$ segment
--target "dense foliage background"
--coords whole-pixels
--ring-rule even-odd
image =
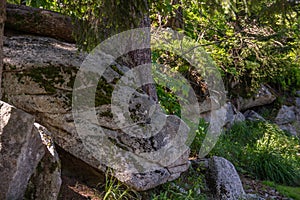
[[[249,95],[257,89],[261,83],[270,84],[272,87],[281,92],[293,92],[300,88],[299,43],[299,5],[286,1],[195,1],[189,0],[173,5],[168,1],[161,5],[159,2],[153,3],[151,12],[154,26],[166,26],[171,25],[172,28],[179,29],[168,22],[169,16],[175,16],[179,13],[182,17],[184,27],[179,28],[187,35],[200,42],[206,50],[214,59],[223,75],[229,94],[233,96],[238,95],[244,96]]]
[[[79,30],[80,34],[75,33],[78,43],[89,51],[102,40],[112,34],[127,29],[134,19],[128,15],[133,15],[137,18],[144,12],[148,12],[149,7],[152,26],[161,27],[169,27],[182,32],[202,44],[205,49],[213,58],[222,73],[230,97],[251,95],[262,83],[267,84],[282,94],[290,94],[300,88],[300,84],[299,37],[300,27],[299,2],[294,0],[265,0],[261,1],[255,0],[248,1],[238,0],[174,0],[146,1],[142,0],[136,1],[120,1],[105,0],[101,1],[91,0],[76,0],[72,1],[56,0],[9,0],[10,3],[22,3],[30,6],[53,10],[69,15],[82,22]],[[168,60],[173,60],[172,54],[165,52],[164,57]],[[174,65],[179,63],[173,62]]]

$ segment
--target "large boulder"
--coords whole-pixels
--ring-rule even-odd
[[[33,129],[34,120],[35,120],[33,116],[11,106],[3,102],[0,103],[1,113],[0,123],[1,127],[1,140],[0,169],[1,184],[0,185],[0,199],[22,199],[25,193],[26,187],[28,182],[44,153],[42,142],[36,129]]]
[[[80,67],[87,55],[78,51],[75,45],[61,42],[48,38],[27,36],[6,37],[4,48],[3,93],[3,99],[16,107],[34,115],[38,123],[46,127],[53,135],[54,141],[63,149],[95,168],[105,172],[108,167],[114,168],[114,175],[120,180],[138,190],[145,190],[156,186],[179,176],[181,172],[186,171],[188,164],[188,146],[185,144],[190,130],[185,123],[176,116],[166,116],[161,110],[151,99],[145,101],[145,95],[140,90],[132,96],[127,117],[121,111],[114,116],[112,112],[111,99],[116,83],[129,69],[116,63],[107,68],[102,77],[98,82],[95,93],[95,108],[84,107],[91,100],[88,96],[89,89],[82,89],[83,95],[79,96],[83,105],[79,108],[78,115],[82,112],[85,119],[77,121],[72,112],[72,95],[75,78]],[[133,134],[136,128],[140,128],[150,131],[155,124],[161,128],[155,135],[151,135],[135,137]],[[128,117],[134,121],[135,125],[130,127],[122,126],[122,119]],[[82,78],[82,84],[89,84],[93,78],[93,74],[90,78]],[[82,133],[95,131],[95,135],[82,135]],[[95,113],[97,122],[93,115],[89,118],[90,113]],[[78,124],[82,130],[78,132]],[[98,152],[102,150],[107,153]],[[128,98],[125,96],[120,98]]]
[[[0,104],[0,148],[1,152],[0,157],[0,177],[1,182],[0,189],[0,199],[23,199],[25,192],[29,185],[29,181],[33,174],[36,174],[37,180],[44,176],[44,180],[50,177],[54,177],[59,180],[60,178],[60,173],[59,160],[56,160],[56,163],[50,162],[53,156],[47,155],[49,152],[47,146],[52,148],[50,152],[55,153],[54,145],[48,144],[46,146],[41,138],[40,132],[36,125],[34,124],[35,118],[31,115],[8,104],[1,101]],[[51,187],[52,182],[50,185],[43,181],[40,181],[35,183],[35,188],[41,191],[37,194],[48,199],[56,199],[60,188],[60,181],[57,181],[55,186]],[[39,166],[42,165],[44,166],[53,170],[49,173],[44,173],[44,171],[39,171]],[[53,171],[57,172],[53,175]],[[49,179],[54,180],[55,179],[51,178]]]
[[[218,157],[214,156],[209,160],[208,167],[208,175],[207,181],[212,192],[214,196],[214,199],[225,200],[234,200],[241,199],[245,198],[245,192],[242,184],[238,174],[235,168],[232,163],[225,159],[221,157]]]

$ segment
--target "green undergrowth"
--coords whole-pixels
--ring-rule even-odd
[[[198,128],[195,133],[193,140],[190,146],[191,153],[190,154],[191,157],[197,157],[197,155],[202,145],[204,139],[206,135],[209,125],[204,119],[200,119],[199,121]],[[191,122],[185,121],[189,126],[189,127],[194,126],[195,126],[195,124],[191,124]]]
[[[109,171],[106,174],[106,179],[104,184],[98,186],[103,190],[103,192],[101,196],[101,199],[106,200],[137,200],[141,199],[141,195],[137,192],[133,190],[115,178],[116,177],[111,176],[111,171],[107,170]]]
[[[198,164],[196,168],[191,166],[188,171],[184,173],[177,179],[171,182],[162,185],[151,191],[151,200],[203,200],[207,199],[205,192],[207,189],[205,185],[204,179],[205,179],[203,171],[203,166],[199,165]]]
[[[295,199],[299,199],[300,161],[299,153],[300,149],[299,143],[299,139],[289,135],[279,129],[278,126],[267,122],[255,121],[245,121],[234,124],[232,128],[221,135],[214,149],[210,152],[209,156],[221,156],[232,162],[239,172],[264,181],[264,184],[274,188],[281,194],[287,197]],[[210,194],[205,183],[205,171],[204,167],[200,165],[194,166],[192,165],[187,172],[183,173],[179,178],[171,182],[166,183],[146,192],[134,192],[114,178],[108,178],[105,187],[104,199],[132,199],[155,200],[196,200],[207,199]],[[191,146],[191,156],[196,156],[197,152],[200,148],[207,131],[208,125],[204,120],[200,120],[199,127],[195,137]]]
[[[277,125],[272,124],[265,122],[256,122],[246,121],[237,123],[227,132],[221,136],[218,142],[210,155],[217,155],[226,158],[234,164],[238,171],[249,174],[261,180],[269,180],[280,184],[291,185],[299,185],[300,175],[299,139],[295,137],[287,135],[287,134],[279,129]]]
[[[207,199],[206,193],[208,191],[205,184],[204,178],[204,167],[200,164],[195,165],[197,166],[192,166],[176,180],[163,184],[153,189],[143,192],[139,192],[135,191],[116,179],[115,177],[111,176],[111,171],[106,173],[106,180],[104,184],[98,185],[102,192],[101,199],[106,200],[203,200]]]
[[[289,186],[279,185],[273,182],[269,181],[264,181],[263,184],[264,184],[271,187],[276,189],[279,193],[284,195],[285,196],[296,200],[300,200],[300,187],[293,187]]]

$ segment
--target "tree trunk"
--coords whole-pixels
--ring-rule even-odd
[[[150,42],[151,36],[149,31],[148,38],[149,48],[145,49],[140,49],[129,53],[129,58],[130,56],[131,63],[130,67],[132,68],[141,65],[145,64],[149,64],[149,67],[144,71],[140,75],[140,79],[142,83],[146,83],[149,78],[147,77],[152,77],[152,73],[151,64],[152,60],[151,59],[151,55]],[[150,98],[156,102],[158,102],[158,98],[155,86],[155,84],[146,84],[142,86],[142,90],[146,92],[148,94]],[[148,14],[146,14],[143,19],[139,27],[140,28],[150,27],[151,26],[150,19]]]
[[[140,76],[139,76],[141,83],[147,83],[146,79],[147,80],[149,80],[149,77],[152,78],[152,74],[151,63],[152,62],[151,57],[150,40],[151,38],[150,29],[149,29],[149,33],[147,35],[148,39],[144,41],[147,42],[146,47],[149,43],[149,48],[145,49],[141,49],[135,50],[122,57],[126,59],[121,59],[121,62],[130,68],[132,68],[136,67],[140,65],[148,64],[149,66],[145,71],[141,72]],[[144,84],[141,89],[149,95],[149,97],[157,103],[158,102],[158,98],[156,89],[155,84]],[[150,16],[149,18],[149,12],[147,12],[142,14],[140,22],[138,26],[134,24],[127,28],[151,28]],[[145,0],[144,2],[145,4],[148,9],[148,7],[147,3]],[[135,38],[132,38],[134,43]],[[134,8],[131,9],[134,10]]]
[[[183,10],[181,4],[182,6],[182,2],[179,0],[172,0],[171,4],[172,6],[177,5],[178,5],[178,8],[174,10],[175,14],[175,17],[172,13],[171,15],[168,19],[167,17],[167,23],[166,21],[165,27],[170,27],[175,30],[183,30],[184,28]]]
[[[3,62],[3,43],[4,35],[3,37],[4,30],[4,26],[6,15],[6,0],[0,0],[0,99],[2,99],[2,89],[1,91],[2,83],[2,78]]]
[[[20,5],[7,4],[6,12],[7,12],[6,28],[27,33],[41,35],[63,40],[67,42],[76,42],[72,34],[74,27],[72,21],[70,17],[62,15],[58,13],[46,10]]]

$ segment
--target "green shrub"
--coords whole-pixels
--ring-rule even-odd
[[[246,172],[257,178],[264,180],[270,180],[278,183],[290,185],[295,185],[300,178],[300,159],[298,154],[299,152],[299,139],[286,135],[286,133],[280,130],[277,125],[272,124],[265,122],[253,122],[248,121],[244,122],[240,122],[234,125],[227,133],[222,135],[215,148],[211,153],[212,155],[216,155],[224,157],[234,163],[234,164],[239,171]]]

